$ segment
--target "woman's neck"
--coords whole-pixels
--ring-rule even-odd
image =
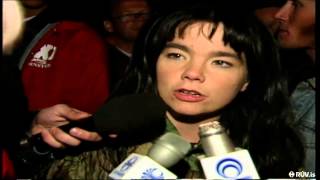
[[[200,139],[199,134],[199,125],[205,123],[212,121],[218,120],[220,118],[218,117],[213,117],[199,122],[191,123],[184,122],[174,118],[169,112],[166,112],[166,115],[168,119],[175,127],[181,136],[189,142],[192,143],[198,143]]]

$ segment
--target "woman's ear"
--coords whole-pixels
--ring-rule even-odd
[[[109,33],[115,32],[114,31],[114,29],[111,21],[107,20],[106,19],[103,23],[104,25],[104,29]]]
[[[246,81],[243,85],[241,89],[241,92],[243,92],[247,89],[247,85],[248,86],[250,82],[248,81]]]

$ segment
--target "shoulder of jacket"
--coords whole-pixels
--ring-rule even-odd
[[[80,30],[83,31],[83,30],[87,31],[91,31],[94,29],[89,26],[89,25],[84,22],[76,21],[71,21],[63,20],[65,21],[61,21],[57,23],[55,27],[52,27],[56,29],[54,30],[59,32],[72,31],[76,31]]]

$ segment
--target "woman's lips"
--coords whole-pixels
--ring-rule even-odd
[[[199,92],[194,90],[183,89],[179,89],[174,92],[174,95],[178,100],[186,102],[198,102],[203,101],[206,97]]]

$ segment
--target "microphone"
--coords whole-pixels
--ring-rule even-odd
[[[224,128],[220,125],[221,124],[217,121],[207,123],[199,125],[200,135],[200,139],[201,143],[207,157],[200,158],[200,162],[204,172],[206,178],[209,179],[260,179],[256,169],[248,151],[244,149],[235,148],[232,142],[226,133]]]
[[[167,169],[175,164],[181,159],[189,152],[191,148],[191,144],[186,141],[180,136],[176,134],[172,133],[166,133],[158,139],[155,143],[150,149],[147,156],[142,155],[135,153],[130,154],[118,167],[113,170],[109,176],[112,179],[175,179],[178,177]]]
[[[145,142],[150,141],[163,134],[165,130],[166,124],[165,117],[165,113],[168,108],[167,106],[160,97],[154,94],[144,93],[140,94],[127,95],[116,97],[112,99],[108,102],[93,115],[93,123],[96,131],[102,136],[106,143],[111,142],[116,144],[127,145],[131,145],[140,144]],[[117,134],[117,138],[110,138],[108,134]]]
[[[94,149],[100,146],[105,145],[115,146],[120,145],[131,145],[140,144],[144,142],[150,141],[164,133],[166,123],[164,118],[167,107],[160,97],[156,96],[156,95],[144,93],[145,94],[134,94],[115,97],[107,101],[97,112],[87,119],[85,119],[78,121],[69,121],[71,123],[58,127],[67,132],[74,127],[79,127],[91,131],[95,131],[100,134],[104,139],[100,142],[93,142],[83,141],[78,147],[69,147],[63,150],[53,148],[43,141],[40,133],[20,142],[21,146],[32,148],[32,151],[39,155],[47,156],[51,159],[55,159],[56,156],[60,156],[71,152],[81,152],[90,149]],[[113,138],[109,137],[110,134],[117,134],[117,137]]]

